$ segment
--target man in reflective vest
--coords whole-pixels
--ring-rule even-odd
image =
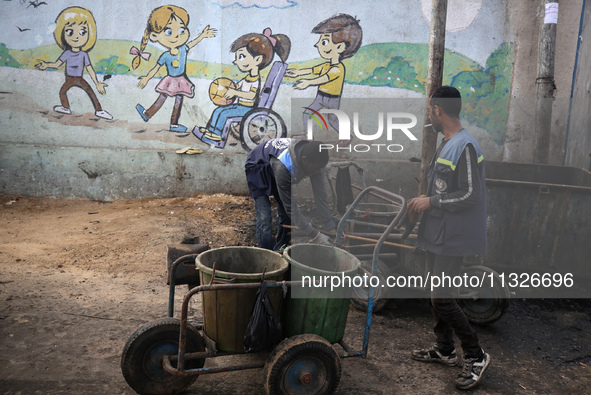
[[[304,140],[293,140],[289,138],[282,138],[269,140],[260,144],[249,153],[245,166],[246,175],[250,196],[253,198],[257,217],[257,241],[259,247],[269,249],[278,250],[284,245],[288,245],[290,241],[287,229],[282,226],[293,223],[310,237],[312,243],[332,245],[330,238],[312,227],[310,223],[300,212],[296,203],[292,201],[292,184],[297,184],[303,179],[309,177],[313,192],[318,216],[323,224],[323,229],[332,230],[335,226],[330,210],[324,180],[325,167],[328,162],[328,151],[320,149],[320,142]],[[276,243],[273,242],[272,231],[272,214],[269,196],[274,196],[277,203],[279,222]]]
[[[485,179],[483,157],[478,142],[462,127],[459,116],[462,105],[460,92],[453,87],[443,86],[436,90],[431,97],[428,105],[429,115],[434,131],[443,134],[443,139],[435,154],[427,174],[428,182],[426,197],[413,198],[408,204],[409,216],[422,214],[418,235],[417,246],[426,250],[429,269],[432,276],[440,278],[458,276],[464,256],[481,254],[486,251],[486,224]],[[458,389],[468,389],[478,385],[492,358],[480,346],[476,333],[456,301],[457,291],[451,284],[441,284],[447,286],[434,288],[431,292],[431,305],[435,323],[436,345],[430,349],[412,351],[410,358],[425,362],[437,362],[452,366],[458,363],[453,338],[454,332],[461,341],[464,358],[464,368],[454,383]]]

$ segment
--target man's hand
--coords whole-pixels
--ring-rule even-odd
[[[326,235],[320,232],[317,232],[317,235],[311,239],[311,243],[317,244],[320,245],[332,246],[334,245],[331,239]]]
[[[413,199],[408,203],[406,208],[405,231],[402,237],[403,240],[407,238],[412,232],[416,224],[419,220],[421,215],[423,205],[419,201],[419,199],[426,199],[429,207],[430,207],[429,198],[425,197],[425,195],[422,195]]]
[[[407,208],[409,215],[410,217],[412,212],[416,212],[415,213],[419,214],[427,210],[431,207],[429,197],[426,197],[423,196],[414,198],[408,203]]]

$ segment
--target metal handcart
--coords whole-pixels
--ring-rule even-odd
[[[121,364],[123,375],[129,385],[137,392],[143,394],[167,394],[180,392],[188,388],[200,375],[249,369],[263,368],[265,388],[267,394],[328,394],[334,392],[339,383],[341,374],[341,359],[367,356],[371,327],[375,289],[370,289],[361,350],[355,350],[345,343],[341,333],[325,338],[325,332],[318,332],[305,325],[296,325],[299,329],[289,331],[289,336],[272,349],[265,361],[253,360],[249,355],[223,351],[206,333],[204,324],[193,325],[188,322],[189,303],[195,295],[213,293],[220,291],[237,290],[256,291],[261,285],[260,281],[241,283],[213,283],[216,277],[214,264],[209,283],[202,282],[185,293],[182,304],[180,319],[173,318],[174,312],[173,303],[174,299],[175,275],[179,266],[186,283],[197,285],[199,281],[190,275],[191,270],[184,267],[192,259],[196,259],[215,250],[209,250],[198,255],[192,254],[179,257],[170,267],[171,296],[169,306],[168,317],[143,325],[129,339],[123,350]],[[357,196],[339,223],[337,230],[337,242],[347,219],[357,204],[371,191],[378,191],[399,202],[401,207],[405,207],[406,203],[403,197],[375,187],[369,187]],[[386,228],[375,246],[372,271],[376,272],[380,250],[392,230],[399,226],[404,213],[403,208]],[[292,280],[266,281],[267,288],[281,292],[285,289],[301,286],[301,281],[296,281]],[[206,367],[206,360],[230,355],[238,363],[225,366]],[[342,257],[352,255],[336,247],[314,246],[320,252]],[[345,313],[341,323],[343,332],[349,300],[336,302]],[[338,354],[332,344],[338,344],[342,350]],[[200,279],[204,279],[204,271],[200,269]],[[358,264],[351,268],[357,271]]]

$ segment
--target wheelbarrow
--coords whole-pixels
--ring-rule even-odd
[[[128,384],[137,392],[143,394],[161,394],[178,393],[188,388],[200,375],[242,370],[263,368],[266,394],[328,394],[335,391],[340,381],[342,359],[367,356],[371,328],[373,296],[375,292],[371,288],[361,350],[353,350],[343,339],[349,301],[345,296],[337,300],[326,295],[313,299],[297,298],[296,290],[307,292],[305,275],[312,273],[341,273],[348,275],[358,272],[359,260],[340,248],[305,244],[287,247],[282,256],[276,252],[250,247],[235,247],[255,250],[259,254],[267,255],[277,262],[277,258],[288,262],[292,268],[291,280],[267,279],[266,275],[277,275],[282,269],[272,268],[250,273],[254,276],[262,276],[268,289],[281,293],[290,290],[291,297],[284,299],[284,309],[281,314],[286,338],[271,350],[262,352],[265,361],[255,360],[240,352],[240,339],[236,344],[211,330],[213,321],[204,310],[204,324],[191,325],[188,321],[188,309],[190,300],[197,294],[202,294],[204,303],[203,309],[208,310],[214,299],[213,307],[216,312],[227,311],[228,306],[220,307],[222,302],[218,292],[256,292],[262,282],[244,279],[244,283],[237,282],[230,268],[232,263],[215,256],[221,249],[206,251],[196,257],[201,284],[189,290],[183,298],[180,319],[173,318],[169,308],[169,317],[145,324],[130,337],[123,350],[121,363],[122,373]],[[321,318],[304,319],[322,303],[325,311],[337,312],[339,324],[337,331],[326,314]],[[231,355],[237,363],[226,366],[205,367],[207,359]],[[298,260],[305,260],[315,256],[321,264],[316,268]],[[375,248],[376,255],[389,234],[387,229]],[[402,216],[402,212],[389,226],[389,230],[393,229]],[[401,201],[401,206],[405,207],[404,197],[390,194]],[[337,343],[342,350],[338,353],[332,345]],[[220,328],[219,321],[214,319],[213,327]],[[342,220],[337,229],[342,230]],[[237,300],[247,300],[243,295]],[[216,267],[219,263],[220,270],[216,273]],[[281,303],[273,306],[281,308]],[[213,296],[207,300],[206,295]]]

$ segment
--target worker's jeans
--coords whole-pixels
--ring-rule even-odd
[[[273,220],[271,204],[270,200],[268,196],[261,196],[254,199],[255,208],[257,219],[256,229],[258,246],[261,248],[278,251],[283,245],[288,245],[290,242],[289,229],[283,227],[283,225],[290,225],[291,223],[290,219],[285,210],[278,196],[274,196],[277,203],[277,209],[279,218],[276,243],[273,242],[273,228],[272,224]]]
[[[435,320],[434,331],[438,349],[447,354],[455,349],[454,345],[453,334],[457,335],[461,342],[462,349],[466,358],[480,357],[481,353],[481,348],[476,333],[472,327],[463,311],[456,301],[457,289],[453,287],[441,287],[435,288],[431,293],[431,308],[433,316]],[[440,279],[458,275],[464,257],[445,256],[427,252],[427,261],[431,275]]]

